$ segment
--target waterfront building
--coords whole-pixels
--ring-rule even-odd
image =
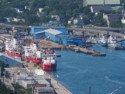
[[[68,36],[58,36],[59,40],[60,43],[66,46],[72,45],[79,46],[83,46],[84,44],[84,40],[81,38],[77,37],[73,37],[66,35]]]
[[[31,27],[31,34],[34,38],[35,39],[42,39],[46,38],[52,41],[60,43],[67,46],[71,44],[78,46],[83,46],[84,41],[83,40],[82,38],[77,37],[73,37],[70,35],[69,35],[67,30],[66,27],[62,26],[58,26],[54,27],[53,25],[53,27],[51,26],[47,27],[49,26],[46,26],[42,27]]]
[[[13,84],[14,82],[14,84],[17,83],[21,86],[26,89],[29,88],[35,89],[34,90],[35,94],[55,94],[53,93],[54,91],[53,87],[51,87],[51,85],[50,81],[51,83],[51,78],[45,75],[42,74],[44,73],[37,73],[40,72],[44,72],[41,70],[36,69],[38,70],[32,70],[32,72],[29,71],[24,68],[18,68],[14,67],[16,68],[8,68],[4,70],[10,74],[10,76],[9,76]]]
[[[66,27],[31,27],[31,35],[36,39],[47,38],[53,41],[58,41],[58,40],[57,36],[60,35],[66,35],[67,34],[67,30]]]

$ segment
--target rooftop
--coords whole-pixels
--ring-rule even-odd
[[[53,29],[48,29],[46,30],[43,31],[49,33],[56,35],[62,33],[60,31]]]
[[[84,3],[85,1],[87,5],[105,5],[103,4],[108,5],[120,5],[120,0],[84,0]]]
[[[54,91],[53,88],[49,87],[41,87],[43,88],[39,87],[37,87],[36,86],[35,91],[42,92],[53,92]]]
[[[44,32],[49,33],[55,35],[57,35],[63,33],[55,29],[46,29],[46,30],[35,33],[35,34],[44,33]]]

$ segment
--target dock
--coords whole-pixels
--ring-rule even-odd
[[[54,78],[52,78],[54,77],[50,75],[52,74],[48,74],[45,70],[44,73],[44,77],[51,78],[51,82],[50,83],[55,92],[54,94],[73,94],[59,82]],[[23,69],[22,67],[23,70],[27,70],[30,74],[30,72],[34,73],[34,71],[36,68],[34,65],[34,63],[31,63],[23,61],[23,62],[19,60],[17,60],[8,56],[7,56],[2,53],[0,53],[0,56],[4,56],[10,59],[12,59],[19,62],[25,64],[23,65],[28,66]],[[21,69],[19,68],[17,68],[18,66],[14,67],[12,67],[10,68],[10,72],[12,72],[11,69],[13,70],[14,68],[17,72],[17,69]],[[9,68],[6,69],[9,70]],[[10,87],[11,86],[7,85],[8,86]],[[41,68],[40,70],[42,70]],[[9,82],[11,82],[10,80]],[[4,83],[6,83],[5,81]],[[11,87],[12,89],[12,86]]]
[[[75,51],[76,52],[80,52],[85,54],[89,54],[93,56],[106,56],[106,54],[104,53],[98,52],[92,49],[90,49],[86,47],[81,47],[75,46],[77,47],[69,47],[69,49]]]
[[[56,93],[59,94],[73,94],[61,84],[56,80],[52,78],[51,81],[51,83],[54,88]]]
[[[63,49],[63,45],[53,42],[49,40],[43,39],[45,40],[41,40],[40,39],[39,44],[41,47],[41,48],[46,49],[50,48],[53,49]]]
[[[61,84],[60,85],[60,81],[59,83],[55,78],[51,77],[51,84],[55,90],[56,94],[72,94],[70,91]],[[49,74],[46,72],[45,71],[46,76],[50,76],[50,74]]]
[[[46,72],[45,73],[46,78],[47,76],[51,78],[51,84],[55,91],[55,94],[73,94],[59,82],[54,78],[51,76],[52,75]],[[31,72],[33,68],[34,70],[34,64],[32,63],[30,63],[22,62],[28,65],[28,70],[31,70]],[[42,69],[41,68],[41,70],[42,70]]]
[[[99,52],[92,49],[87,48],[89,47],[85,47],[73,46],[75,47],[64,46],[60,44],[47,40],[41,40],[40,39],[39,44],[41,47],[41,48],[48,49],[46,48],[60,49],[60,50],[64,49],[71,50],[76,52],[80,52],[85,54],[89,54],[93,56],[106,56],[106,54],[104,53]]]

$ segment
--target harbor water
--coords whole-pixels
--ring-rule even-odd
[[[59,80],[59,82],[63,84],[66,87],[74,94],[125,94],[125,51],[117,51],[108,49],[101,47],[95,47],[91,48],[101,52],[106,53],[107,56],[103,57],[95,57],[93,56],[80,53],[78,53],[71,51],[56,51],[56,53],[61,54],[61,58],[58,58],[57,71],[58,72],[53,73],[54,77]]]
[[[117,51],[95,46],[95,47],[91,48],[101,52],[106,53],[107,56],[103,57],[98,57],[85,54],[81,53],[77,53],[72,51],[64,50],[66,51],[56,51],[57,54],[61,54],[61,57],[57,59],[57,71],[51,74],[57,79],[57,80],[67,88],[74,94],[125,94],[125,51]],[[7,63],[11,66],[14,66],[22,64],[20,63],[16,61],[16,62],[11,58],[7,58],[4,56],[0,56],[0,60],[1,60]],[[91,93],[89,93],[89,89],[91,88]]]

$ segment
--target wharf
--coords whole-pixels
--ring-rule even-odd
[[[72,47],[66,47],[68,46],[64,47],[64,46],[57,43],[51,42],[53,41],[45,40],[40,40],[39,43],[39,45],[43,48],[47,49],[48,48],[61,49],[59,50],[63,49],[72,50],[76,52],[81,52],[85,54],[90,54],[94,56],[106,56],[106,54],[99,52],[96,51],[85,47],[86,48],[76,46]]]
[[[51,82],[52,87],[54,88],[55,92],[54,94],[73,94],[71,92],[62,85],[55,79],[53,77],[50,76],[52,75],[48,74],[46,71],[44,74],[45,77],[49,77],[49,79],[51,77]],[[34,64],[35,63],[26,63],[24,60],[23,62],[19,60],[17,60],[8,56],[5,55],[1,53],[0,54],[1,57],[3,55],[8,58],[12,59],[21,63],[22,63],[28,67],[25,67],[26,70],[30,72],[34,72],[35,67]],[[16,71],[18,68],[15,67]],[[8,85],[7,85],[7,86],[11,87]],[[17,67],[18,67],[18,66],[17,65]],[[13,68],[14,70],[14,67]],[[42,70],[42,69],[41,68],[41,70]]]
[[[76,47],[78,46],[74,47],[69,47],[69,49],[74,51],[79,52],[86,54],[90,54],[94,56],[106,56],[106,54],[99,52],[96,51],[85,47],[86,48],[80,47]]]
[[[56,93],[54,94],[73,94],[61,84],[55,79],[50,75],[52,74],[47,74],[49,73],[45,72],[45,76],[48,77],[46,76],[51,77],[51,84],[54,89]],[[23,62],[28,65],[27,71],[28,70],[32,71],[34,68],[34,64],[33,63],[29,63]]]
[[[40,39],[39,44],[41,47],[41,48],[45,49],[49,48],[58,49],[62,49],[63,47],[63,46],[57,43],[53,42],[49,40],[47,40],[43,39],[45,40],[41,40]]]
[[[55,90],[56,94],[73,94],[61,84],[55,79],[52,77],[51,78],[51,84]],[[49,75],[46,71],[45,74],[46,76],[50,76],[50,73]]]

